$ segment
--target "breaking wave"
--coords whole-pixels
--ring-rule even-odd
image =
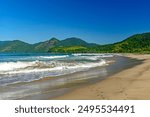
[[[0,63],[0,74],[7,74],[24,73],[34,72],[51,71],[55,71],[53,70],[57,71],[66,69],[79,69],[77,70],[82,69],[83,71],[83,68],[90,68],[104,65],[105,64],[107,63],[103,60],[102,60],[98,62],[67,62],[53,61],[45,62],[41,61],[25,62],[8,62]]]
[[[113,57],[113,55],[109,54],[78,54],[58,55],[48,55],[50,54],[44,55],[40,54],[36,55],[31,55],[24,55],[23,56],[19,55],[19,56],[16,55],[12,56],[14,55],[8,56],[10,55],[4,56],[6,55],[0,56],[0,87],[1,85],[5,85],[12,84],[18,82],[28,82],[40,79],[45,77],[52,76],[57,76],[61,75],[68,74],[81,71],[85,71],[91,68],[107,65],[108,61],[106,58],[107,57]]]

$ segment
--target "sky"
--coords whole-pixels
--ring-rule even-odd
[[[77,37],[82,39],[88,42],[103,44],[113,43],[124,39],[134,34],[148,32],[150,32],[150,0],[0,0],[0,41],[11,40],[21,40],[30,43],[35,43],[47,40],[53,37],[55,37],[61,40],[66,38],[73,37]]]

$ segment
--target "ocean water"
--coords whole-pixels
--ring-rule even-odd
[[[0,86],[6,86],[6,85],[18,83],[23,82],[30,82],[36,80],[41,79],[45,77],[58,76],[66,74],[70,74],[75,72],[84,71],[94,67],[103,66],[107,65],[108,61],[107,57],[108,58],[110,58],[114,56],[113,54],[89,54],[91,53],[83,54],[55,54],[31,53],[5,53],[0,53]]]

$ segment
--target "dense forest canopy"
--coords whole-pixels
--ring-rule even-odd
[[[137,34],[130,37],[120,42],[119,42],[112,44],[100,45],[92,43],[88,43],[81,39],[73,37],[72,38],[68,38],[64,40],[60,40],[55,38],[50,39],[50,40],[44,42],[40,42],[35,44],[29,44],[18,40],[10,41],[0,41],[0,52],[42,52],[61,53],[101,53],[150,53],[150,33],[144,33],[142,34]]]

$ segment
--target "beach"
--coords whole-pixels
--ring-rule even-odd
[[[61,100],[65,100],[69,99],[74,100],[98,100],[146,100],[150,99],[150,55],[142,55],[130,54],[126,54],[123,56],[129,57],[133,59],[141,60],[143,62],[140,64],[135,66],[121,71],[103,80],[93,84],[78,88],[72,91],[61,96],[59,96],[52,99]]]
[[[112,70],[111,66],[118,67],[119,70],[126,66],[125,62],[132,61],[127,58],[121,57],[117,55],[113,54],[82,53],[76,54],[61,54],[39,53],[0,53],[0,99],[29,99],[27,100],[34,99],[32,100],[39,99],[47,99],[61,95],[75,88],[75,87],[82,86],[99,81],[105,78],[112,73],[118,70]]]
[[[150,89],[148,75],[149,77],[150,56],[148,55],[119,54],[93,54],[85,53],[87,54],[63,55],[36,55],[30,54],[30,56],[23,55],[19,56],[13,55],[13,60],[16,60],[16,62],[12,62],[12,56],[6,55],[7,60],[11,58],[11,62],[2,62],[0,66],[6,65],[5,68],[9,70],[2,72],[0,82],[1,83],[0,88],[0,99],[4,99],[10,100],[8,99],[19,100],[32,100],[65,99],[89,99],[93,100],[100,99],[150,99],[149,93]],[[13,65],[15,70],[11,71],[9,66]],[[23,66],[25,68],[17,68],[18,64]],[[23,59],[28,61],[17,61]],[[30,65],[27,68],[26,65]],[[10,74],[4,74],[8,72]],[[39,59],[39,61],[36,60]]]

